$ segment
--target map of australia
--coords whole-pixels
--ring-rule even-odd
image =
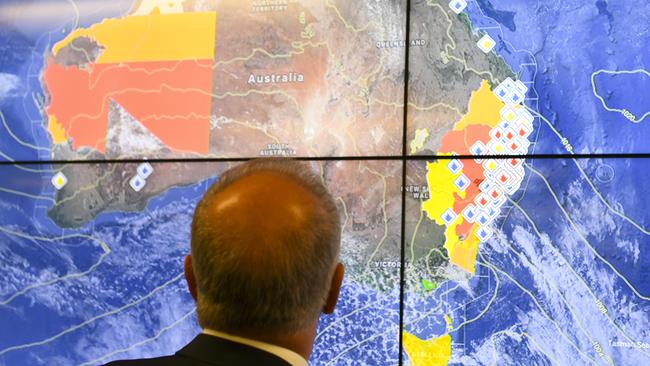
[[[650,304],[648,240],[650,235],[648,138],[650,125],[647,22],[629,20],[650,18],[650,8],[638,2],[443,0],[381,1],[308,0],[116,0],[108,1],[0,1],[0,227],[0,322],[12,332],[0,332],[0,365],[100,365],[114,359],[161,356],[181,347],[198,332],[194,305],[182,280],[182,257],[187,254],[193,207],[213,181],[239,160],[273,156],[301,156],[332,192],[342,219],[341,259],[347,267],[341,300],[334,315],[321,318],[310,363],[318,365],[646,365],[650,359]]]

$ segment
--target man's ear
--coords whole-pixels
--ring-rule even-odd
[[[324,307],[323,313],[328,314],[332,314],[337,304],[343,280],[344,274],[344,266],[342,263],[338,263],[332,277],[329,294]]]
[[[188,286],[189,292],[196,302],[197,300],[197,285],[196,280],[193,269],[192,260],[191,254],[189,254],[185,257],[184,266],[184,272],[185,276]]]

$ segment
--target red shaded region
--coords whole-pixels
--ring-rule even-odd
[[[74,149],[84,146],[92,147],[104,153],[106,149],[106,139],[108,124],[109,101],[112,100],[120,105],[172,150],[182,152],[192,152],[200,154],[207,154],[209,149],[212,78],[212,60],[197,60],[110,64],[95,64],[84,70],[74,67],[66,68],[50,60],[44,76],[50,96],[50,103],[47,110],[48,114],[55,116],[73,142]]]
[[[439,151],[441,153],[455,153],[461,155],[471,155],[469,149],[476,141],[480,141],[487,145],[490,140],[490,137],[489,133],[491,129],[489,126],[483,125],[470,125],[460,131],[450,131],[443,137]]]

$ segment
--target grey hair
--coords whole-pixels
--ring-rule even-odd
[[[199,322],[202,327],[228,332],[243,330],[255,330],[277,332],[293,332],[303,328],[318,318],[326,301],[334,268],[339,259],[341,231],[339,214],[335,202],[319,177],[312,172],[308,164],[294,160],[268,158],[248,161],[225,172],[208,191],[196,207],[192,225],[191,250],[198,291],[197,311]],[[215,196],[233,183],[243,178],[261,172],[272,172],[288,178],[314,195],[322,207],[315,207],[304,228],[287,230],[280,239],[281,252],[265,256],[263,263],[256,263],[253,269],[247,258],[250,254],[236,245],[237,234],[224,223],[208,221],[210,207],[214,205]]]

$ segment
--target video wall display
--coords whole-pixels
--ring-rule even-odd
[[[648,74],[650,34],[646,23],[629,21],[629,14],[649,18],[650,8],[630,2],[586,4],[577,0],[539,4],[521,0],[502,3],[487,0],[337,1],[256,1],[133,0],[60,2],[11,0],[0,3],[0,322],[0,365],[99,365],[118,359],[162,356],[177,351],[199,332],[194,305],[182,276],[182,260],[189,250],[190,221],[197,201],[225,170],[249,158],[288,157],[304,159],[329,188],[338,205],[343,231],[341,258],[347,271],[337,312],[321,319],[310,365],[639,365],[650,363],[650,269],[647,183],[650,173]]]

